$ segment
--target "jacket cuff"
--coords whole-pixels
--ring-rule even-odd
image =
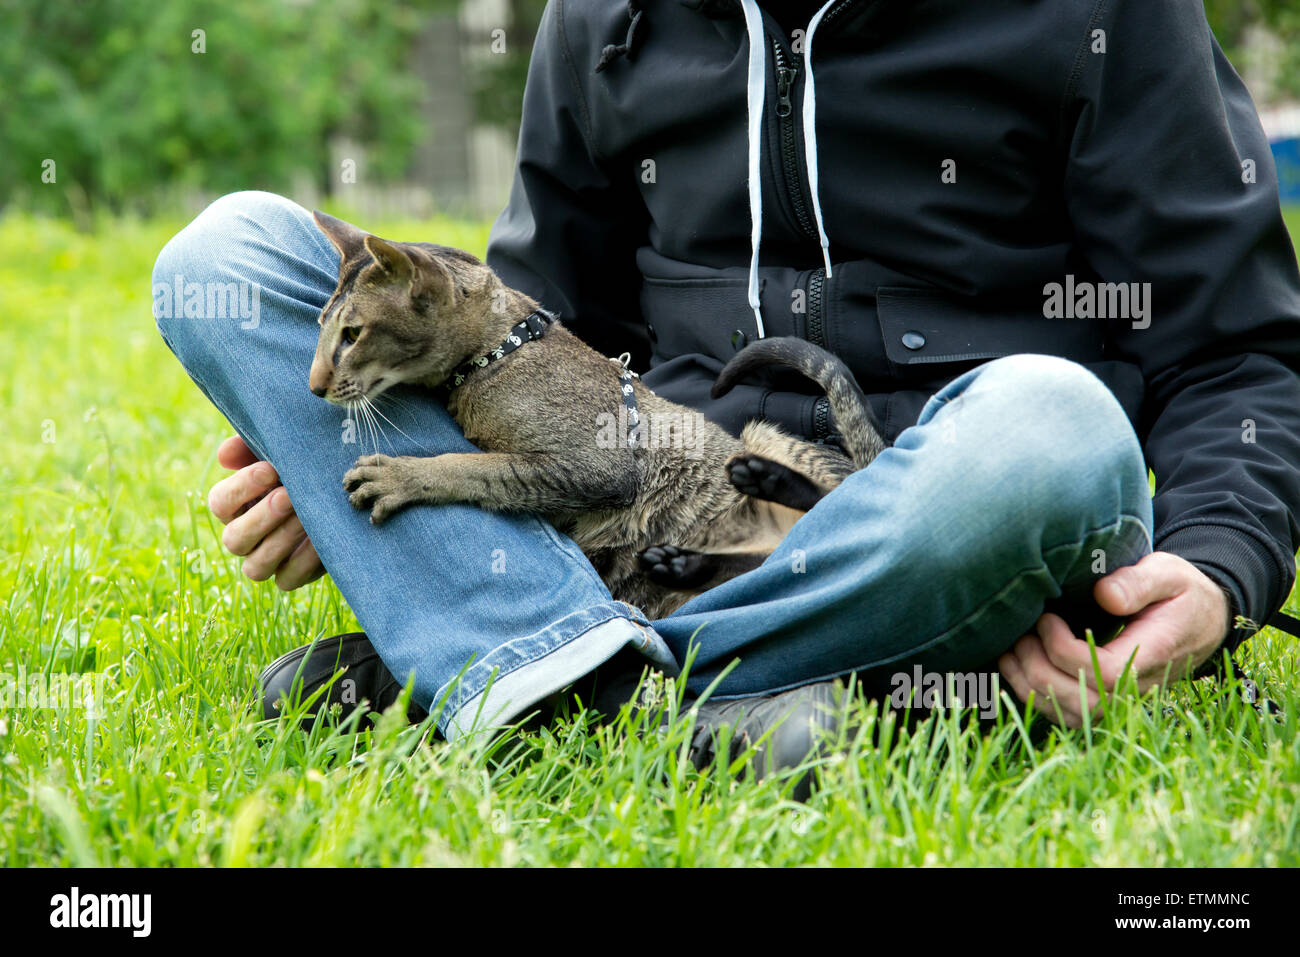
[[[1155,549],[1176,554],[1196,566],[1222,589],[1229,598],[1229,629],[1223,645],[1198,673],[1209,673],[1211,661],[1221,665],[1223,647],[1231,653],[1263,626],[1284,600],[1283,586],[1289,589],[1290,575],[1279,568],[1270,549],[1253,536],[1230,526],[1209,524],[1195,524],[1181,527],[1156,540]]]

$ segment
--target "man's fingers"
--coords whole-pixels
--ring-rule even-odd
[[[298,588],[319,578],[324,574],[325,570],[310,540],[305,537],[290,556],[276,571],[275,576],[277,585],[281,590],[288,591]]]
[[[1044,651],[1053,666],[1063,673],[1074,676],[1082,673],[1087,686],[1095,692],[1098,688],[1096,672],[1093,667],[1091,651],[1085,638],[1075,636],[1066,622],[1058,616],[1048,613],[1040,617],[1037,627]],[[1103,682],[1109,688],[1111,681],[1108,671],[1111,661],[1098,648],[1098,664],[1101,670]]]
[[[1011,686],[1014,693],[1021,702],[1027,702],[1032,689],[1015,655],[1009,652],[1002,655],[998,660],[999,671],[1003,677]]]
[[[1108,613],[1123,617],[1134,615],[1149,605],[1181,594],[1187,584],[1186,562],[1173,555],[1163,552],[1152,552],[1141,559],[1137,564],[1120,568],[1100,579],[1094,586],[1094,596],[1100,606]]]
[[[1023,636],[999,663],[1000,670],[1022,701],[1033,691],[1037,708],[1054,719],[1057,705],[1060,709],[1059,720],[1076,728],[1087,712],[1098,707],[1100,687],[1115,691],[1126,671],[1130,671],[1140,693],[1169,680],[1188,676],[1226,630],[1226,602],[1217,586],[1197,568],[1178,556],[1158,551],[1145,557],[1136,565],[1116,570],[1096,584],[1094,594],[1104,610],[1128,619],[1119,636],[1095,650],[1096,666],[1094,670],[1093,651],[1058,615],[1044,614],[1037,623],[1037,635]]]
[[[208,505],[213,514],[224,524],[229,524],[248,506],[257,501],[279,485],[278,473],[270,463],[257,461],[215,484],[209,494]]]
[[[1177,646],[1171,632],[1169,623],[1152,616],[1143,616],[1129,624],[1107,647],[1097,649],[1103,676],[1108,688],[1115,688],[1127,667],[1135,679],[1137,691],[1143,693],[1169,679],[1179,679],[1189,675],[1195,664],[1184,655],[1169,651]]]
[[[282,488],[277,488],[241,515],[229,522],[222,534],[222,542],[225,548],[233,554],[241,556],[249,556],[265,538],[295,516],[287,492]],[[287,550],[280,557],[282,561],[289,554]]]
[[[1070,727],[1079,727],[1081,722],[1077,715],[1063,707],[1057,708],[1050,691],[1033,685],[1018,655],[1014,651],[1005,654],[999,658],[998,664],[1001,675],[1011,686],[1017,698],[1022,702],[1028,702],[1032,694],[1034,701],[1034,709],[1054,723],[1063,723]],[[1033,635],[1026,638],[1033,639]]]
[[[1081,702],[1077,675],[1063,672],[1052,663],[1045,650],[1040,636],[1029,635],[1021,638],[1013,648],[1011,654],[1016,660],[1024,682],[1035,694],[1035,707],[1049,718],[1073,728],[1081,727],[1084,706],[1091,712],[1100,702],[1098,694],[1091,688],[1084,687],[1084,703]]]
[[[223,546],[235,555],[246,556],[241,570],[246,577],[259,582],[274,576],[281,590],[292,590],[317,579],[326,572],[294,511],[287,493],[280,485],[278,474],[270,463],[260,460],[239,435],[223,440],[217,451],[217,460],[223,467],[238,471],[214,485],[209,494],[209,509],[226,527],[222,535]]]
[[[272,577],[280,567],[306,539],[306,534],[298,518],[294,515],[267,534],[245,558],[241,570],[246,577],[254,581],[263,581]]]
[[[236,435],[223,440],[217,451],[217,461],[222,467],[232,470],[243,468],[258,461],[257,456],[249,448],[240,435]]]

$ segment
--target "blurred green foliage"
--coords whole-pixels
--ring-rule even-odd
[[[1300,0],[1204,0],[1207,17],[1221,45],[1234,65],[1240,66],[1242,59],[1242,45],[1250,26],[1259,24],[1275,34],[1280,39],[1282,46],[1277,82],[1279,90],[1290,97],[1300,97]]]
[[[284,188],[293,175],[305,172],[324,185],[329,137],[340,133],[372,146],[372,171],[381,178],[402,173],[421,130],[419,82],[407,65],[415,36],[432,12],[455,9],[449,0],[395,3],[376,0],[191,0],[155,5],[134,0],[79,0],[75,3],[46,3],[41,0],[0,0],[0,86],[6,102],[0,117],[0,200],[64,213],[71,206],[148,209],[149,199],[166,186],[200,185],[209,192],[251,187]],[[41,181],[44,161],[53,160],[58,190]]]
[[[522,97],[533,43],[547,0],[509,0],[510,22],[506,37],[505,55],[493,57],[482,65],[475,79],[475,112],[482,121],[507,128],[513,135],[517,135],[521,113]]]

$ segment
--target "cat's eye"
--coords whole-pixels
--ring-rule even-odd
[[[360,331],[359,327],[344,327],[341,332],[341,337],[342,341],[350,345],[355,343],[359,337]]]

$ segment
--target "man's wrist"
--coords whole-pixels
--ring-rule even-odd
[[[1192,564],[1228,594],[1227,648],[1231,653],[1243,641],[1256,632],[1273,609],[1279,606],[1290,587],[1291,572],[1287,571],[1271,545],[1261,540],[1258,535],[1234,523],[1186,523],[1169,532],[1157,533],[1155,548],[1178,555]]]
[[[1233,588],[1223,580],[1220,570],[1193,562],[1194,566],[1209,579],[1223,599],[1223,620],[1220,635],[1208,657],[1196,668],[1192,676],[1194,679],[1213,675],[1218,676],[1223,673],[1223,649],[1228,645],[1230,652],[1235,649],[1235,645],[1228,644],[1236,631],[1236,623],[1241,617],[1241,609]]]

